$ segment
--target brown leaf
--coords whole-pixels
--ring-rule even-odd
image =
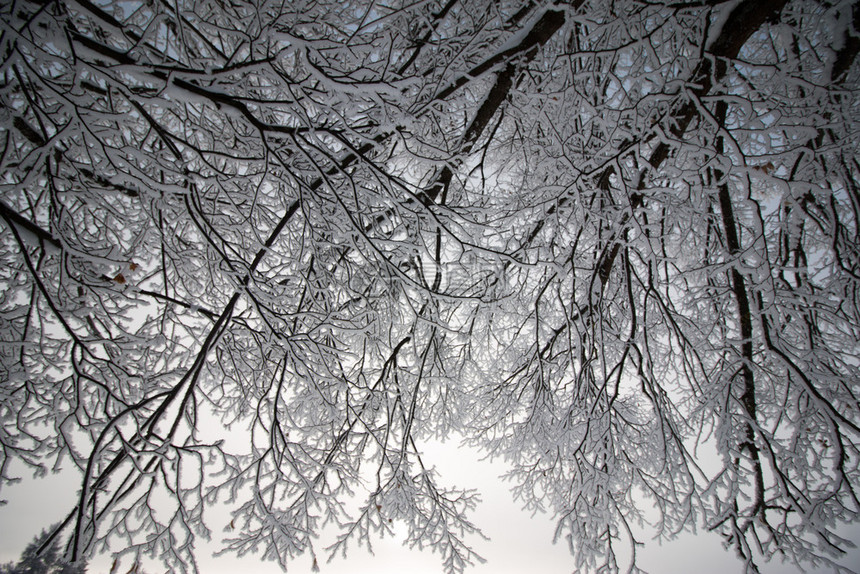
[[[115,276],[113,280],[119,284],[125,284],[126,280],[123,274],[121,273],[120,273]]]
[[[765,164],[760,166],[754,166],[754,169],[765,173],[766,174],[770,174],[775,168],[774,164],[771,162],[769,162]]]
[[[129,264],[129,268],[131,271],[135,271],[138,267],[138,266],[136,263],[132,262]]]

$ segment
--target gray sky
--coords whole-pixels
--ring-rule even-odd
[[[466,571],[476,574],[523,574],[537,571],[543,574],[569,574],[575,570],[573,559],[563,543],[552,544],[554,524],[548,515],[532,516],[513,502],[505,484],[497,478],[505,469],[501,462],[480,461],[477,451],[461,448],[454,442],[425,446],[425,459],[436,466],[445,485],[477,488],[482,496],[482,502],[472,517],[490,540],[474,539],[474,548],[489,561]],[[74,477],[61,475],[26,481],[3,492],[2,498],[9,500],[8,506],[0,507],[0,562],[15,561],[21,550],[45,526],[63,517],[70,510],[72,497],[77,487]],[[681,535],[678,540],[660,545],[643,534],[640,538],[647,545],[640,551],[640,566],[653,574],[715,574],[742,573],[741,566],[732,553],[723,549],[719,537],[709,533]],[[402,539],[389,538],[375,541],[373,555],[352,545],[346,560],[339,556],[329,563],[321,562],[321,573],[326,574],[402,574],[407,567],[409,574],[441,574],[441,559],[430,551],[410,550],[402,545]],[[248,570],[250,563],[254,563],[253,572],[264,574],[282,572],[274,563],[257,563],[253,557],[238,559],[233,555],[210,560],[202,556],[207,553],[201,546],[200,561],[203,574],[225,574]],[[790,565],[774,563],[765,565],[762,574],[795,574],[803,571]],[[111,557],[102,557],[91,562],[89,574],[107,574],[111,563]],[[293,574],[311,573],[311,559],[302,557],[290,564],[289,572]],[[842,562],[847,566],[860,567],[860,552],[855,551]],[[860,540],[860,528],[854,527],[850,539]],[[156,574],[160,571],[151,567],[148,574]],[[829,572],[833,570],[811,570],[807,572]],[[211,525],[215,531],[218,520],[213,520]]]

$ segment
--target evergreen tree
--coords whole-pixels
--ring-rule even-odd
[[[18,563],[12,564],[0,565],[0,574],[85,574],[87,567],[86,560],[80,560],[73,564],[65,560],[58,538],[54,538],[47,546],[43,547],[53,531],[55,527],[51,528],[44,530],[30,542],[24,550]]]

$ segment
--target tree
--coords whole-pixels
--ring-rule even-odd
[[[82,560],[72,565],[63,561],[59,541],[55,539],[49,545],[45,545],[50,536],[50,531],[42,531],[25,549],[18,564],[12,564],[0,565],[0,573],[5,574],[86,574],[86,562]]]
[[[194,540],[210,535],[203,508],[216,502],[233,508],[231,552],[259,551],[282,564],[302,552],[317,556],[312,536],[326,522],[341,529],[332,554],[405,522],[410,544],[439,550],[447,572],[458,572],[477,558],[468,542],[476,493],[447,489],[421,458],[421,441],[453,434],[509,463],[515,497],[553,513],[580,569],[613,572],[623,568],[617,547],[638,547],[634,526],[654,507],[653,531],[667,537],[697,526],[720,532],[750,572],[776,554],[806,565],[830,565],[848,543],[834,529],[858,518],[860,225],[857,86],[860,9],[854,2],[831,0],[642,0],[546,2],[459,0],[417,2],[21,1],[3,6],[2,69],[2,366],[0,478],[10,481],[13,461],[43,472],[69,459],[82,473],[78,502],[54,534],[68,531],[71,561],[120,543],[127,553],[157,555],[176,571],[196,570]],[[227,441],[213,423],[247,438]]]

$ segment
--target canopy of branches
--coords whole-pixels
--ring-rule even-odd
[[[260,553],[285,565],[298,554],[326,557],[404,524],[409,544],[438,551],[447,572],[459,572],[477,558],[470,543],[476,493],[448,488],[422,457],[422,442],[450,435],[507,462],[514,496],[528,507],[552,513],[578,571],[614,572],[629,567],[642,519],[657,536],[703,527],[722,534],[748,572],[776,555],[807,566],[831,565],[848,542],[835,534],[839,523],[857,521],[860,451],[860,97],[860,6],[851,0],[295,0],[16,0],[0,7],[0,485],[24,465],[37,473],[72,464],[82,476],[77,501],[55,533],[72,561],[106,550],[159,556],[172,571],[195,571],[195,540],[209,537],[208,507],[230,508],[227,551]],[[314,536],[325,523],[339,529],[335,545],[318,549]]]

